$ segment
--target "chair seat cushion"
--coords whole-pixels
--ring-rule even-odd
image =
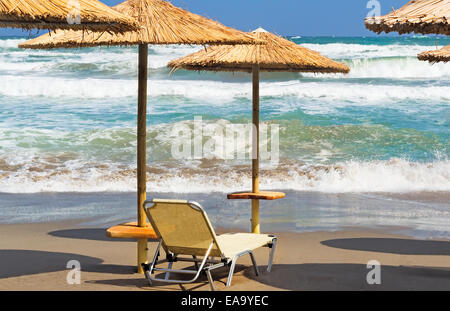
[[[260,247],[266,246],[272,242],[273,236],[268,235],[264,234],[240,233],[230,233],[228,234],[224,234],[217,237],[217,242],[221,250],[226,258],[232,259],[236,255],[240,253],[245,251],[254,250]]]

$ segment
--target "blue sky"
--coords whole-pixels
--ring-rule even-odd
[[[193,12],[215,19],[225,24],[242,30],[249,31],[261,26],[270,31],[283,35],[322,36],[371,36],[375,34],[365,29],[363,20],[370,10],[367,6],[368,2],[373,0],[171,0],[173,4],[188,9]],[[399,8],[408,0],[378,0],[381,6],[381,13],[384,14],[392,10],[392,7]],[[0,36],[9,35],[18,35],[29,34],[20,30],[0,29]],[[124,0],[100,0],[109,5],[116,5]]]

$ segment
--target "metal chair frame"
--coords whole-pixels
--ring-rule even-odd
[[[206,274],[211,290],[215,291],[214,281],[210,271],[229,265],[230,269],[226,286],[231,286],[231,283],[237,260],[241,257],[246,255],[250,255],[256,276],[260,276],[255,257],[252,250],[247,250],[237,254],[232,258],[226,258],[223,254],[220,261],[213,258],[210,254],[213,247],[216,242],[212,241],[209,247],[203,257],[203,259],[198,259],[195,255],[191,258],[179,257],[177,254],[167,253],[165,260],[159,260],[161,246],[163,246],[164,241],[160,238],[151,264],[142,264],[145,275],[151,287],[155,281],[176,284],[187,284],[195,282],[203,271]],[[272,267],[277,241],[277,236],[272,236],[272,242],[266,246],[271,249],[268,262],[267,271],[270,272]],[[172,268],[174,262],[193,262],[196,270],[191,270],[185,269],[181,270]],[[189,280],[174,279],[170,278],[171,273],[186,274],[191,274],[195,276]],[[197,202],[187,202],[190,206],[204,212],[202,207]],[[156,272],[165,272],[164,278],[159,278],[152,275]],[[153,200],[147,200],[144,204],[144,209],[150,204],[154,204]],[[164,263],[168,263],[168,268],[158,268],[157,266]],[[150,218],[150,221],[158,234],[157,228]]]

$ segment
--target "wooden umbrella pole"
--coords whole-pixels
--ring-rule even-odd
[[[139,63],[138,104],[137,139],[137,187],[138,191],[137,200],[137,218],[139,227],[145,227],[147,223],[145,212],[143,206],[146,199],[146,121],[147,99],[148,58],[148,45],[142,43],[139,47]],[[138,249],[138,273],[142,274],[144,273],[141,264],[147,262],[147,239],[137,239]]]
[[[253,152],[252,161],[252,193],[259,193],[259,127],[259,73],[260,69],[259,65],[253,65],[252,67],[253,95],[253,107],[252,111],[253,127],[253,139],[252,154]],[[260,213],[259,200],[253,198],[252,203],[252,232],[260,234]]]

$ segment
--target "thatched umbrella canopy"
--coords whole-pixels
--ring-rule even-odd
[[[84,33],[80,31],[57,31],[53,33],[47,34],[19,45],[22,48],[37,48],[41,49],[86,47],[99,46],[117,46],[139,45],[139,60],[138,107],[138,128],[137,132],[138,154],[137,162],[138,214],[138,227],[145,227],[147,223],[143,205],[146,199],[146,122],[147,100],[148,56],[148,44],[232,44],[259,43],[254,37],[245,33],[225,26],[219,23],[176,7],[167,1],[159,0],[128,0],[112,8],[117,11],[136,19],[140,26],[139,31],[120,34],[111,34],[104,32]],[[143,273],[141,264],[147,261],[147,240],[138,238],[138,272]]]
[[[252,72],[254,65],[258,65],[260,71],[277,71],[329,73],[347,73],[350,71],[349,67],[341,63],[336,62],[324,56],[317,52],[298,45],[293,42],[268,32],[261,28],[250,33],[256,38],[263,41],[265,44],[252,45],[212,46],[177,60],[170,62],[168,66],[175,70],[181,68],[191,70],[224,71],[230,71],[235,72],[239,71],[248,72]]]
[[[96,0],[0,0],[0,27],[7,27],[29,29],[39,28],[40,29],[66,29],[91,30],[115,32],[122,32],[136,29],[137,25],[133,19],[116,11]]]
[[[367,18],[365,20],[366,28],[379,34],[382,32],[397,32],[401,34],[410,33],[412,32],[424,34],[439,34],[450,35],[450,27],[449,23],[450,19],[450,0],[412,0],[398,10],[394,10],[390,13],[384,16],[379,16]]]
[[[266,71],[312,72],[319,73],[347,73],[351,70],[345,65],[334,61],[316,52],[300,46],[292,42],[270,33],[260,28],[251,33],[257,38],[263,41],[267,44],[259,45],[213,46],[169,63],[169,67],[175,70],[180,69],[218,71],[236,71],[251,72],[253,76],[253,130],[252,191],[236,193],[228,195],[228,199],[252,199],[252,233],[260,233],[259,210],[259,200],[272,200],[285,197],[283,193],[259,191],[259,71]]]
[[[84,33],[79,31],[64,30],[46,34],[21,44],[20,48],[41,49],[84,47],[105,46],[123,46],[147,44],[161,45],[172,44],[237,44],[254,43],[255,39],[245,33],[225,26],[217,22],[174,6],[169,2],[161,0],[128,0],[112,8],[137,20],[140,27],[138,31],[132,31],[121,34],[113,34],[101,32]]]
[[[429,61],[430,63],[445,62],[449,62],[450,60],[450,45],[449,45],[445,47],[444,48],[430,51],[424,52],[418,55],[418,59],[424,61]]]

